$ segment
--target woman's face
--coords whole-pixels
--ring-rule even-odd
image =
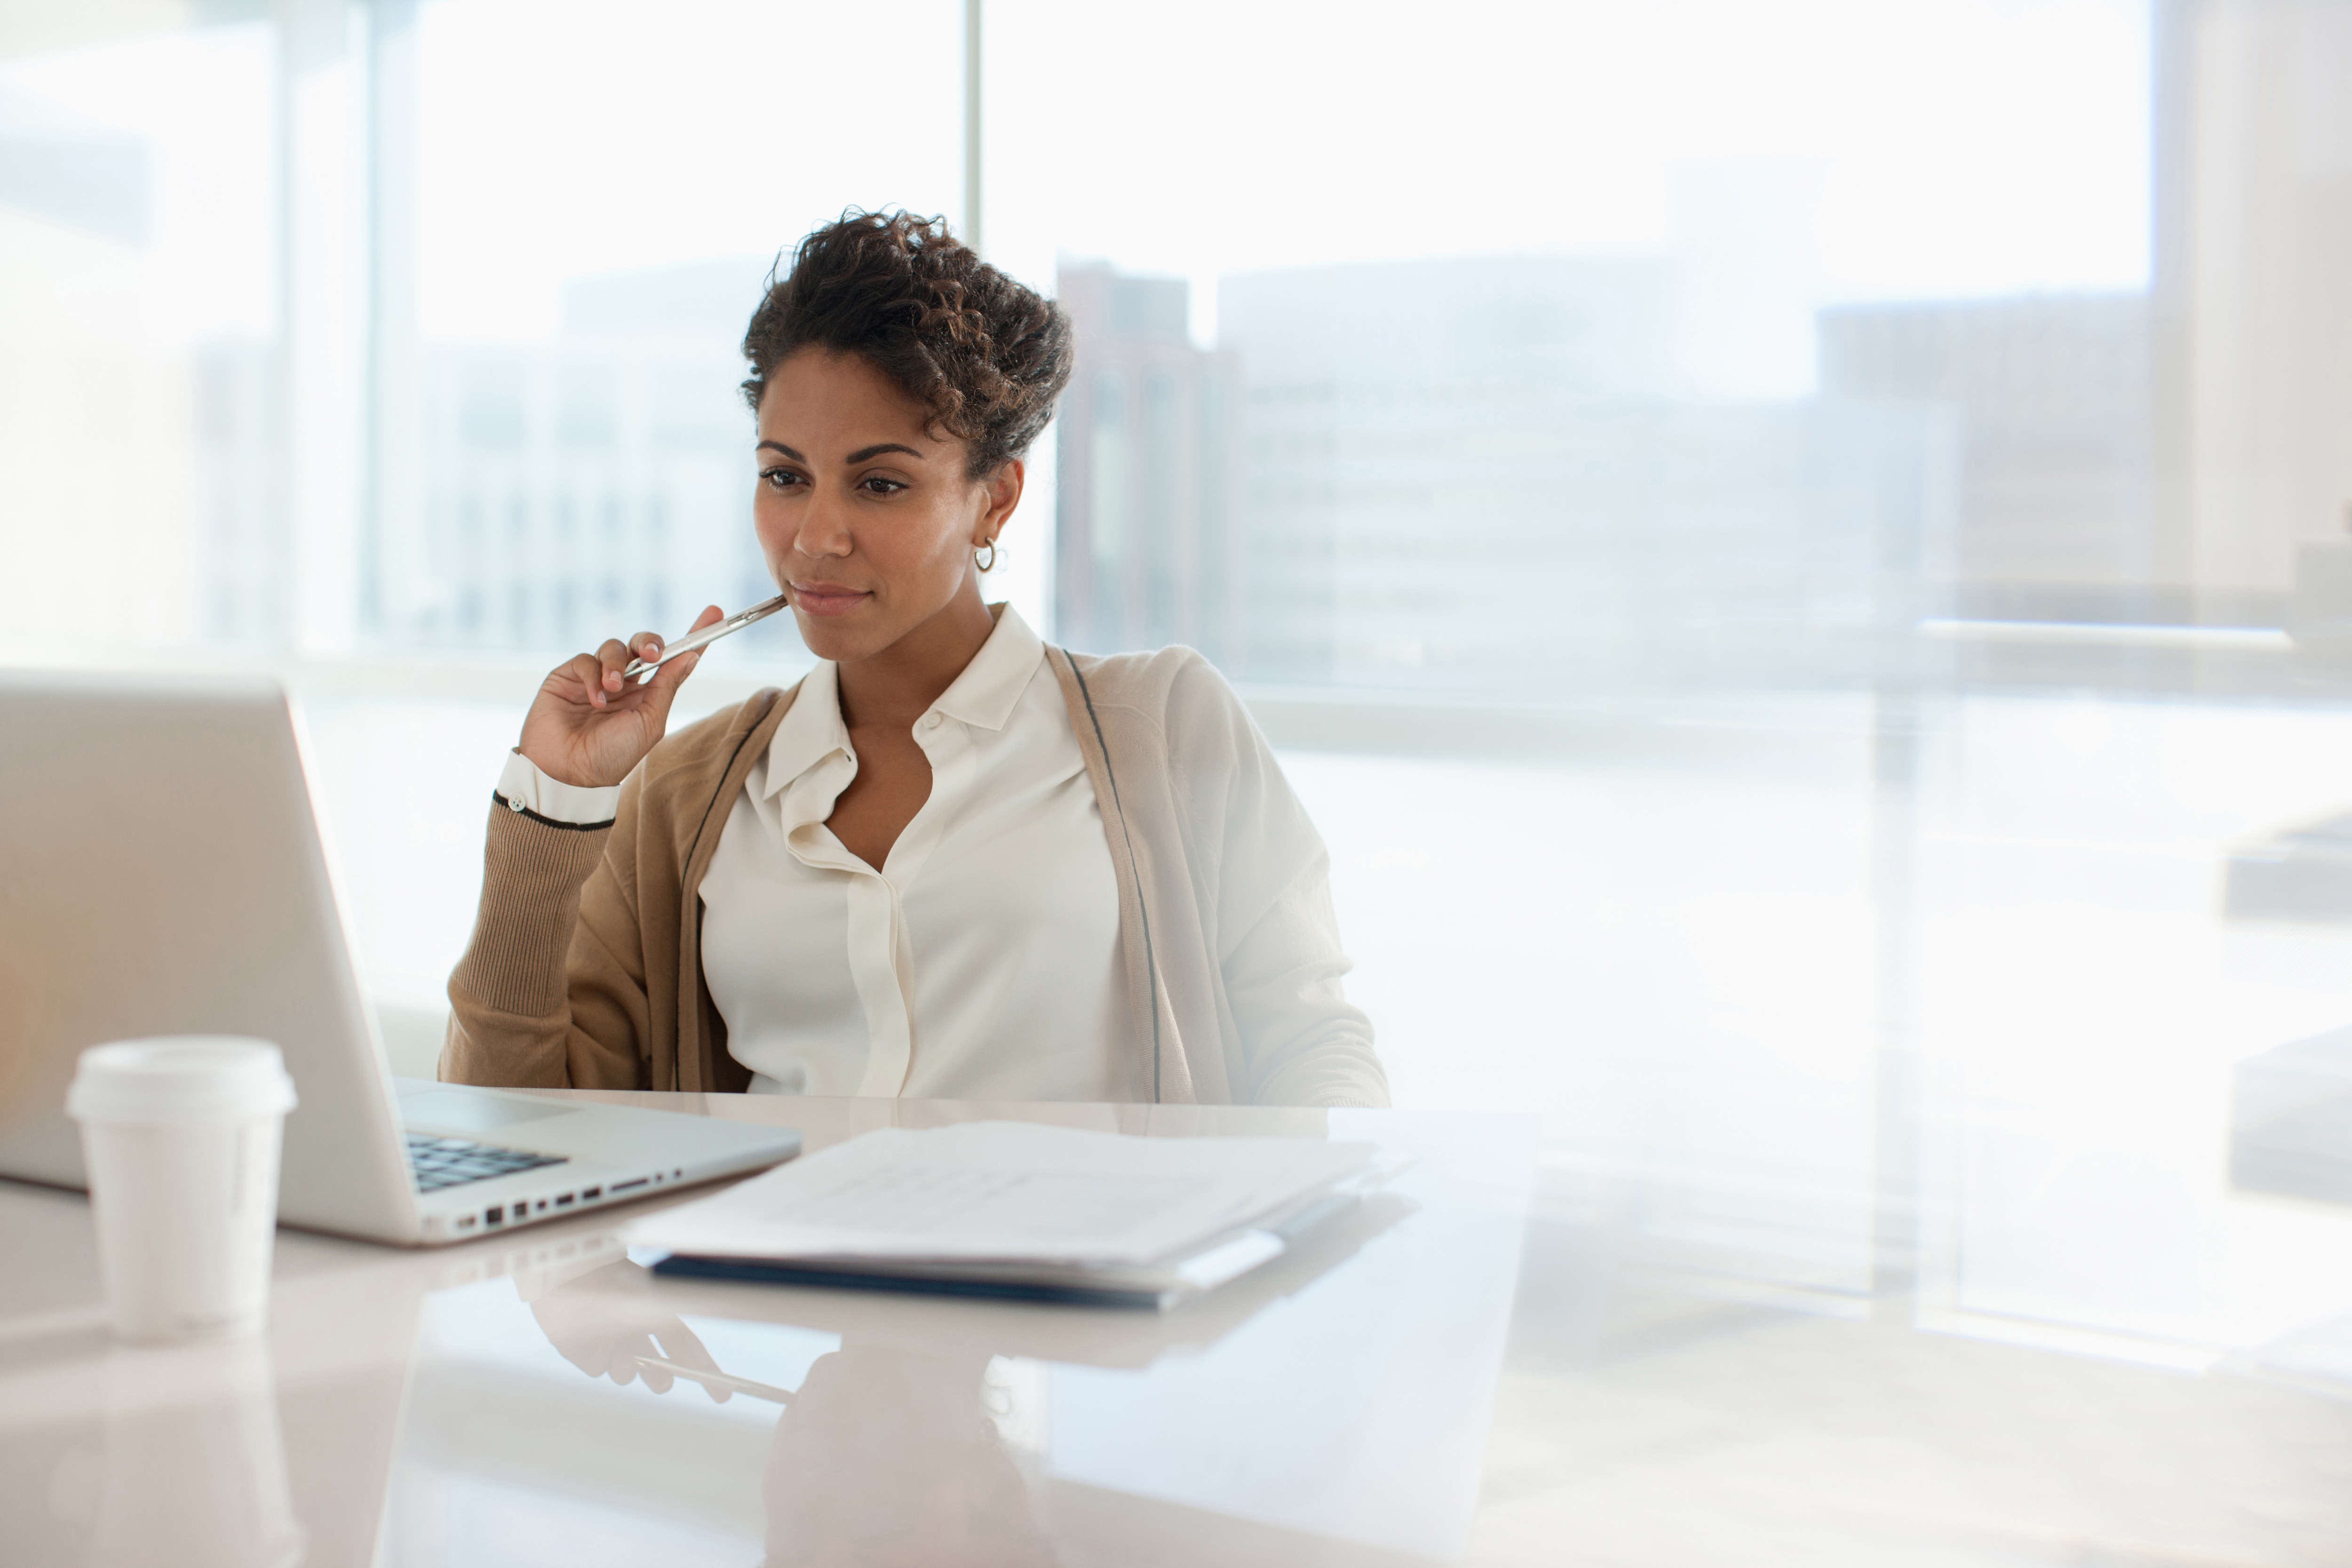
[[[772,574],[788,595],[805,644],[816,656],[847,665],[878,654],[940,616],[962,595],[980,595],[972,552],[993,539],[1019,500],[1023,465],[1013,460],[981,480],[967,477],[968,443],[932,433],[927,408],[862,356],[809,347],[793,353],[770,377],[759,405],[755,528]]]

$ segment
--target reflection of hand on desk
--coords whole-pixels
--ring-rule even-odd
[[[625,1258],[599,1268],[530,1301],[530,1310],[549,1342],[567,1361],[592,1377],[610,1376],[616,1384],[626,1384],[640,1378],[655,1394],[667,1393],[679,1373],[694,1378],[717,1403],[731,1398],[730,1383],[698,1336],[673,1314],[623,1306],[646,1271]]]
[[[528,1303],[553,1348],[585,1374],[667,1393],[679,1380],[697,1382],[719,1403],[739,1392],[783,1405],[761,1478],[769,1562],[913,1563],[948,1560],[1024,1568],[1055,1560],[1033,1511],[1026,1480],[982,1406],[990,1355],[967,1350],[938,1355],[895,1345],[850,1342],[818,1358],[797,1394],[726,1373],[679,1316],[649,1309],[646,1270],[624,1258],[574,1278]]]

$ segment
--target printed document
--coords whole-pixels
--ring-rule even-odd
[[[930,1130],[880,1130],[782,1166],[709,1198],[647,1216],[630,1228],[629,1242],[691,1256],[744,1258],[1003,1263],[1081,1268],[1138,1267],[1168,1260],[1373,1171],[1372,1145],[1279,1138],[1148,1138],[1014,1122],[973,1122]]]

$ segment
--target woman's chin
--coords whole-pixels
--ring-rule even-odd
[[[862,629],[832,617],[814,616],[795,609],[795,621],[803,644],[814,657],[836,663],[854,662],[872,652],[870,632],[861,635]]]

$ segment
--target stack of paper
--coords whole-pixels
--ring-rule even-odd
[[[1160,1306],[1220,1284],[1277,1256],[1305,1229],[1348,1209],[1381,1174],[1372,1145],[1268,1138],[1140,1138],[1015,1122],[974,1122],[929,1131],[878,1130],[771,1172],[709,1198],[650,1215],[631,1228],[629,1241],[670,1253],[656,1270],[674,1274]]]

